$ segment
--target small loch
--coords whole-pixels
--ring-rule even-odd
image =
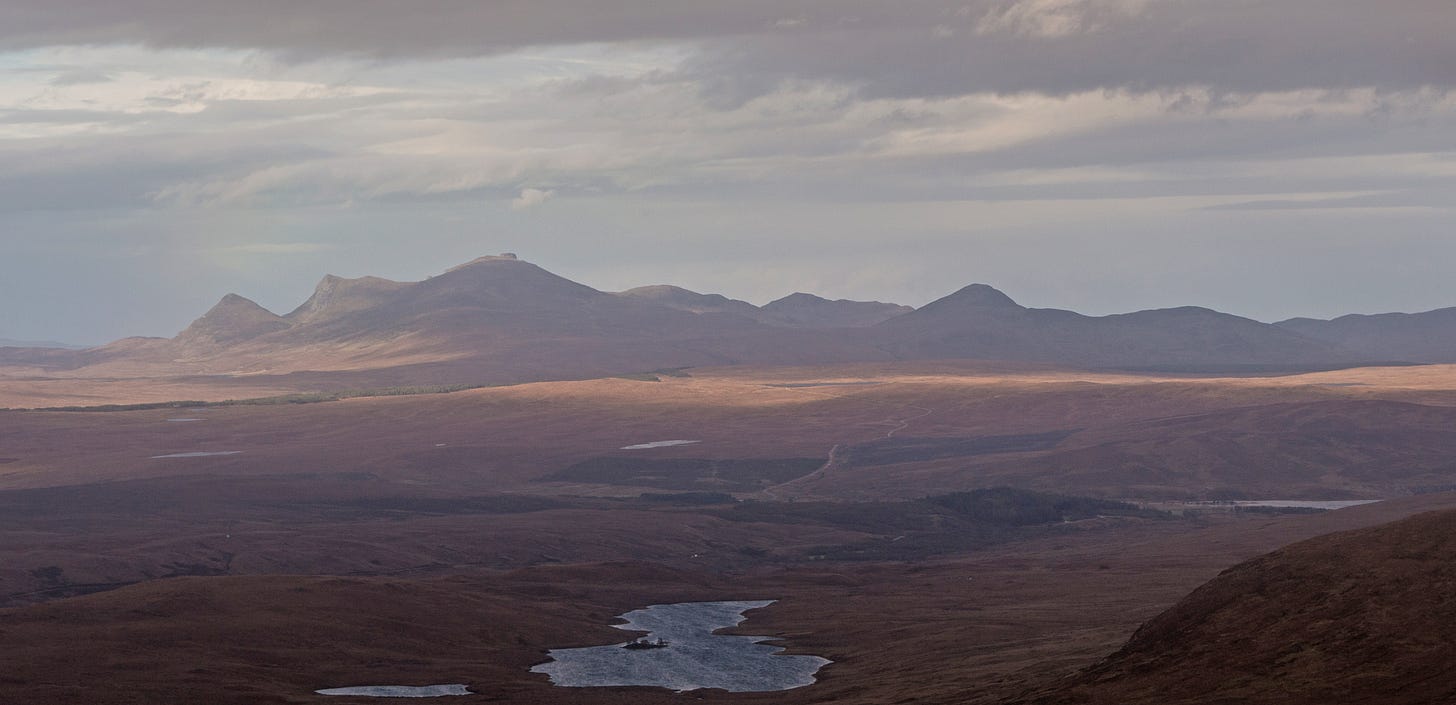
[[[688,440],[677,439],[673,440],[666,440],[643,443],[625,446],[620,448],[620,450],[638,450],[685,445],[700,443],[702,441],[696,440]]]
[[[188,452],[168,454],[151,456],[151,459],[180,458],[211,457],[216,456],[226,456],[239,454],[243,451],[199,451],[197,452]]]
[[[445,684],[443,685],[417,686],[362,686],[333,688],[316,690],[315,693],[322,695],[388,698],[420,698],[473,695],[465,684]]]
[[[745,619],[744,612],[773,604],[773,600],[677,603],[654,605],[620,615],[627,623],[613,626],[626,630],[648,632],[647,639],[667,642],[665,648],[625,649],[626,642],[604,646],[550,650],[551,661],[533,667],[530,671],[548,675],[554,685],[567,687],[656,686],[682,692],[715,687],[732,692],[757,692],[786,690],[814,684],[817,671],[831,661],[815,655],[781,655],[782,648],[762,643],[771,637],[713,634],[715,630],[737,625]]]

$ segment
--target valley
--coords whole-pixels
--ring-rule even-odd
[[[790,650],[831,659],[816,685],[776,694],[772,702],[884,702],[887,673],[927,684],[905,696],[925,702],[997,702],[1062,678],[1116,649],[1139,624],[1227,566],[1297,539],[1455,505],[1445,430],[1456,413],[1456,377],[1426,366],[1250,377],[1129,374],[1008,363],[946,362],[692,369],[640,379],[608,378],[333,401],[104,411],[1,411],[0,568],[5,643],[35,666],[10,674],[3,689],[28,702],[168,702],[190,692],[220,702],[314,702],[316,688],[377,682],[468,683],[477,695],[584,703],[660,697],[640,688],[555,689],[526,669],[552,648],[613,643],[603,630],[609,615],[667,601],[773,598],[780,602],[751,616],[749,632],[784,637]],[[1314,515],[1197,509],[1192,500],[1385,500]],[[81,641],[96,645],[92,655],[65,662],[130,695],[56,689],[46,650]],[[396,640],[393,627],[327,606],[359,599],[390,602],[421,636]],[[159,677],[103,646],[133,639],[150,644],[152,663],[191,663],[199,673]],[[264,635],[321,631],[285,656]],[[483,609],[456,635],[460,600]],[[54,638],[24,636],[43,624]]]
[[[285,318],[230,299],[176,338],[81,351],[9,351],[0,384],[0,555],[0,642],[18,665],[0,678],[0,696],[25,703],[341,702],[331,688],[449,685],[452,702],[673,702],[672,690],[642,686],[556,687],[538,668],[553,650],[620,644],[611,617],[659,603],[773,600],[729,632],[769,637],[788,654],[828,659],[810,684],[772,693],[694,690],[692,697],[737,702],[1098,702],[1084,679],[1144,624],[1228,567],[1295,541],[1456,507],[1456,365],[1334,366],[1288,358],[1298,369],[1211,369],[1157,339],[1165,370],[1094,364],[1074,365],[1038,354],[974,348],[954,336],[915,350],[871,341],[883,325],[901,341],[930,339],[910,331],[929,317],[989,317],[1004,328],[1062,315],[1021,309],[994,289],[971,287],[942,303],[907,313],[887,306],[795,299],[795,317],[660,288],[617,295],[566,285],[515,259],[488,258],[421,284],[327,281],[309,304]],[[683,330],[747,330],[778,347],[748,364],[722,364],[723,354],[688,357],[645,332],[615,338],[602,316],[661,314],[636,300],[694,317]],[[497,329],[457,320],[434,330],[438,300],[394,299],[415,286],[452,298]],[[491,318],[480,303],[525,293],[565,318]],[[591,366],[536,359],[539,343]],[[841,344],[837,360],[789,342]],[[351,325],[377,326],[376,341],[358,347]],[[390,329],[386,311],[407,312],[412,331]],[[828,325],[815,326],[803,311],[826,305]],[[1096,346],[1080,348],[1084,360],[1113,363]],[[512,366],[529,357],[547,380]],[[237,372],[247,358],[278,366]],[[613,340],[611,356],[587,353]]]

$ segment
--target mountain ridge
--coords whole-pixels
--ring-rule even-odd
[[[1306,336],[1333,343],[1375,359],[1400,359],[1407,362],[1434,363],[1456,362],[1456,307],[1447,307],[1416,313],[1349,314],[1331,319],[1292,318],[1274,324]]]
[[[105,374],[143,370],[162,375],[210,375],[323,373],[341,375],[331,385],[500,383],[575,378],[708,365],[761,365],[952,359],[1000,360],[1092,368],[1198,371],[1320,369],[1403,357],[1387,350],[1379,358],[1300,331],[1191,305],[1093,317],[1073,311],[1024,307],[993,286],[973,283],[917,309],[891,303],[827,299],[799,291],[760,307],[718,294],[703,294],[672,285],[654,285],[617,292],[602,292],[509,254],[480,257],[415,283],[376,278],[323,276],[310,298],[282,317],[237,294],[230,294],[172,339],[127,339],[81,352],[10,349],[0,354],[0,363]]]

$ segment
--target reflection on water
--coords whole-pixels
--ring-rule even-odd
[[[472,695],[465,684],[446,684],[444,685],[416,686],[358,686],[315,690],[316,694],[335,696],[378,697],[391,698],[415,698]]]
[[[638,450],[694,444],[702,442],[698,440],[664,440],[625,446],[619,450]]]
[[[236,455],[242,453],[242,451],[200,451],[198,452],[186,452],[151,456],[151,459],[172,458],[189,458]]]
[[[611,686],[660,686],[681,692],[703,688],[718,688],[735,692],[777,691],[814,684],[814,674],[830,660],[815,656],[779,655],[782,648],[759,643],[770,637],[711,634],[715,630],[742,623],[745,611],[770,605],[774,601],[725,601],[655,605],[620,616],[628,622],[617,628],[649,632],[648,640],[664,639],[669,646],[655,649],[625,649],[624,642],[617,645],[551,650],[552,661],[532,667],[532,672],[548,674],[555,685],[574,687]]]

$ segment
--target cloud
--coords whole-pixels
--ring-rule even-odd
[[[281,243],[249,243],[240,245],[218,248],[220,252],[226,253],[250,255],[284,255],[317,253],[334,249],[333,245],[324,243],[304,242],[283,242]]]
[[[135,314],[167,305],[184,324],[196,311],[170,302],[181,289],[208,290],[223,276],[251,276],[256,291],[307,293],[318,273],[317,242],[338,242],[328,256],[355,273],[421,277],[477,255],[480,225],[530,238],[547,266],[562,262],[598,276],[634,265],[642,275],[697,261],[701,289],[730,288],[727,257],[737,273],[783,263],[759,293],[775,297],[806,281],[894,264],[895,280],[825,293],[925,301],[978,277],[1020,276],[1023,291],[1065,285],[1070,302],[1098,273],[1083,264],[1110,250],[1143,253],[1113,278],[1179,270],[1192,231],[1210,258],[1231,238],[1283,243],[1286,264],[1321,248],[1331,234],[1371,246],[1342,260],[1353,270],[1383,256],[1406,267],[1448,261],[1449,204],[1455,202],[1456,14],[1447,0],[900,0],[680,0],[621,0],[606,10],[579,0],[292,0],[149,0],[145,3],[6,1],[0,13],[0,228],[9,256],[0,259],[1,319],[65,317],[85,303],[31,293],[17,282],[46,283],[78,256],[98,251],[96,273],[132,256],[140,281],[178,274]],[[35,323],[14,332],[27,337],[96,338]],[[1274,270],[1258,296],[1273,302],[1291,291]],[[53,250],[53,267],[13,244]],[[570,194],[527,218],[512,213]],[[885,232],[915,244],[895,254]],[[1431,290],[1450,285],[1446,272],[1431,272]],[[516,249],[505,234],[492,250]],[[1404,249],[1377,241],[1404,236]],[[593,241],[627,243],[593,251]]]
[[[512,200],[510,205],[512,210],[525,210],[540,205],[555,195],[555,190],[545,190],[533,188],[524,188],[517,197]]]
[[[56,75],[49,83],[54,86],[67,86],[97,84],[110,82],[114,80],[114,76],[108,72],[92,69],[78,68]]]
[[[1456,85],[1455,13],[1447,0],[1219,0],[904,0],[892,4],[876,0],[742,0],[622,1],[605,10],[582,11],[580,0],[504,0],[488,3],[447,0],[400,3],[393,0],[305,0],[240,3],[229,0],[154,0],[143,5],[94,0],[60,3],[43,0],[8,0],[0,9],[0,50],[65,45],[141,44],[154,47],[261,50],[296,60],[344,56],[384,58],[496,56],[529,47],[622,43],[682,45],[698,57],[697,76],[731,76],[717,90],[762,93],[784,80],[824,80],[855,86],[874,96],[925,97],[1030,91],[1061,95],[1101,89],[1152,91],[1199,85],[1221,93],[1381,86],[1393,89]]]

